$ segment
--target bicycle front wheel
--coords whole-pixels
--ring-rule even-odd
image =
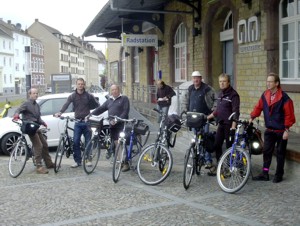
[[[100,146],[97,136],[89,141],[85,149],[83,156],[83,165],[84,171],[88,174],[92,173],[95,169],[96,168],[99,161],[100,155]]]
[[[54,170],[56,174],[59,170],[61,166],[62,158],[64,154],[65,150],[66,143],[65,141],[65,137],[61,137],[59,143],[59,145],[58,145],[55,157]]]
[[[148,185],[155,185],[159,184],[165,180],[169,175],[171,171],[173,163],[173,160],[171,152],[164,146],[160,144],[151,144],[143,150],[138,160],[137,167],[138,175],[142,182]]]
[[[186,152],[184,162],[183,182],[183,185],[185,189],[188,189],[192,179],[193,174],[194,176],[195,170],[195,160],[194,151],[193,147],[190,147]]]
[[[9,163],[8,167],[10,176],[14,178],[18,177],[21,174],[25,167],[26,163],[26,162],[28,159],[28,150],[25,144],[23,144],[20,140],[15,146],[12,151],[10,156]]]
[[[117,183],[120,175],[121,169],[124,163],[125,163],[126,157],[126,152],[125,143],[122,142],[121,144],[120,142],[116,149],[113,164],[113,170],[112,174],[113,180],[116,184]]]
[[[246,183],[249,177],[251,168],[250,165],[250,157],[248,153],[243,149],[238,147],[233,150],[230,148],[223,154],[219,162],[217,170],[217,180],[219,185],[224,192],[230,193],[234,193],[240,190]]]

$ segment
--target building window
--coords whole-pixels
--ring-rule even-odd
[[[133,56],[134,72],[134,82],[137,83],[139,82],[139,56],[138,47],[135,47],[133,52]]]
[[[181,23],[178,28],[175,35],[174,43],[175,63],[175,81],[178,82],[186,81],[187,79],[187,62],[186,64],[187,56],[187,46],[186,29],[183,23]]]
[[[282,0],[280,7],[280,74],[281,80],[283,84],[300,84],[300,57],[299,53],[300,45],[300,0],[295,1],[293,0]]]
[[[123,49],[122,54],[121,62],[122,68],[122,82],[126,82],[126,60],[125,53],[125,49]]]

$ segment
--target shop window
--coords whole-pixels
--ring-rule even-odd
[[[182,22],[177,29],[175,34],[174,43],[174,51],[175,63],[174,61],[175,67],[175,82],[182,82],[187,80],[187,45],[186,28]]]
[[[295,1],[293,0],[282,0],[280,7],[280,72],[281,82],[284,84],[300,84],[300,0]]]

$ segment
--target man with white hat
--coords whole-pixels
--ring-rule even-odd
[[[215,92],[213,88],[207,84],[203,82],[202,81],[202,76],[200,72],[195,70],[192,74],[192,76],[193,84],[189,86],[188,90],[188,94],[187,105],[186,107],[187,111],[190,111],[202,113],[206,115],[209,115],[213,110],[214,105],[215,107]],[[206,154],[205,158],[206,164],[205,168],[207,168],[208,169],[212,167],[212,158],[210,153],[206,152]],[[209,130],[208,124],[204,131],[208,132]]]

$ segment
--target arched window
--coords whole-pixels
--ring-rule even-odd
[[[299,53],[300,45],[300,1],[288,0],[282,0],[280,6],[280,75],[282,83],[289,84],[300,84],[300,57]]]
[[[182,22],[177,29],[174,39],[174,43],[175,71],[175,81],[178,82],[186,81],[187,79],[187,41],[186,28]]]
[[[139,47],[135,47],[133,52],[133,56],[134,72],[133,70],[134,74],[134,82],[137,83],[139,82]]]

